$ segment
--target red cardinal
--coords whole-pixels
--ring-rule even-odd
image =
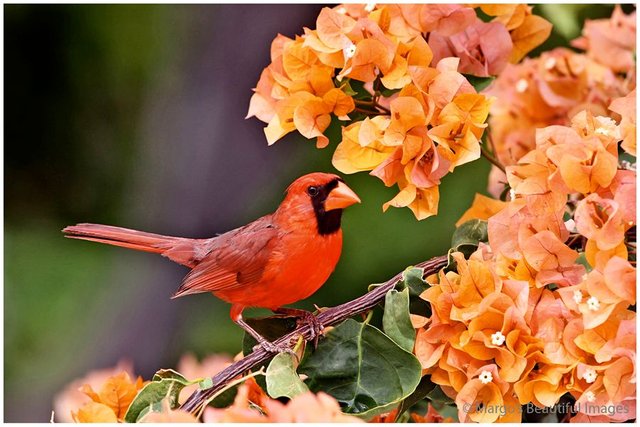
[[[287,309],[282,307],[309,297],[323,285],[333,271],[341,254],[342,242],[341,217],[343,209],[361,200],[336,174],[312,173],[299,178],[289,186],[285,199],[274,213],[260,218],[247,225],[209,239],[195,239],[165,236],[112,226],[85,223],[67,227],[62,231],[70,238],[89,240],[159,254],[192,269],[172,298],[209,291],[219,298],[232,304],[230,317],[269,351],[281,351],[251,328],[242,318],[242,311],[247,307],[263,307],[274,311],[299,315],[308,313],[301,310]]]

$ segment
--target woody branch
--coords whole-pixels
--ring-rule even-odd
[[[212,378],[213,385],[208,389],[195,391],[180,408],[195,414],[212,396],[222,389],[232,380],[247,371],[271,359],[275,355],[259,347],[246,357],[224,369]],[[394,277],[362,296],[353,300],[321,312],[317,317],[319,323],[325,326],[331,326],[358,314],[368,311],[383,299],[388,291],[394,288],[401,279],[403,273],[398,273]],[[290,345],[298,341],[300,336],[307,342],[312,338],[312,328],[310,324],[305,324],[275,341],[275,345]],[[447,256],[440,256],[420,263],[414,267],[424,268],[425,276],[435,273],[447,264]]]

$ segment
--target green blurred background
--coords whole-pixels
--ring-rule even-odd
[[[206,294],[170,301],[186,270],[160,257],[97,244],[63,239],[60,229],[78,222],[99,222],[178,236],[207,237],[242,225],[276,208],[288,183],[308,171],[334,171],[329,160],[339,134],[333,133],[333,146],[319,152],[313,143],[293,135],[268,148],[258,119],[244,120],[251,92],[269,58],[270,41],[279,32],[291,37],[302,32],[302,26],[314,27],[319,5],[222,5],[200,6],[145,5],[5,5],[5,240],[4,397],[5,421],[49,421],[53,395],[67,383],[93,369],[111,366],[123,358],[133,362],[136,372],[148,378],[160,367],[174,367],[182,353],[193,352],[199,356],[222,352],[235,354],[241,347],[241,330],[230,322],[227,305]],[[469,205],[475,192],[485,192],[489,164],[483,159],[460,168],[443,180],[439,215],[418,223],[408,209],[392,209],[383,214],[380,206],[397,192],[364,173],[345,178],[364,201],[344,214],[344,253],[333,277],[317,294],[297,307],[332,306],[365,293],[368,284],[385,280],[406,266],[446,251],[456,221]],[[544,5],[536,8],[557,26],[544,48],[562,45],[578,35],[583,18],[609,16],[612,6]],[[266,314],[258,310],[246,314]]]

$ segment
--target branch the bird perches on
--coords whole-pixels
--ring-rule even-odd
[[[273,358],[276,354],[268,352],[263,347],[259,347],[250,354],[212,377],[212,386],[205,390],[196,390],[180,408],[192,413],[197,413],[204,403],[221,390],[232,380],[247,371]],[[317,315],[318,322],[324,326],[334,325],[346,319],[369,310],[384,298],[387,292],[395,287],[402,277],[402,273],[398,273],[394,277],[367,293],[353,300],[325,310]],[[312,338],[312,325],[305,324],[273,342],[277,345],[289,345],[296,342],[301,335],[306,342]],[[435,273],[447,264],[447,256],[439,256],[415,265],[415,267],[424,268],[425,276]]]

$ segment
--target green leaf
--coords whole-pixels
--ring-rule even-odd
[[[387,412],[414,391],[421,378],[421,365],[414,355],[404,350],[378,329],[367,324],[348,319],[329,332],[319,344],[317,349],[303,360],[298,371],[308,376],[308,385],[312,392],[322,391],[331,395],[339,401],[344,412],[367,419],[379,413]]]
[[[402,279],[397,286],[398,289],[409,289],[409,296],[410,300],[409,305],[409,309],[410,313],[417,314],[427,317],[431,316],[431,308],[429,303],[421,298],[420,296],[429,286],[423,278],[425,269],[411,266],[405,269],[402,274]]]
[[[130,405],[124,418],[125,422],[133,423],[150,411],[161,411],[163,399],[168,399],[171,409],[178,407],[178,397],[181,390],[186,386],[199,382],[201,380],[190,381],[176,371],[169,369],[163,369],[156,372],[151,381],[140,390]]]
[[[480,77],[468,74],[463,74],[469,82],[475,89],[479,93],[489,86],[495,79],[495,77]]]
[[[424,269],[415,267],[409,267],[403,271],[402,276],[402,283],[404,287],[409,289],[410,294],[413,296],[419,296],[425,290],[429,287],[425,280],[423,279],[424,273]]]
[[[339,85],[338,87],[347,95],[351,97],[352,97],[358,93],[351,87],[349,79],[344,79]]]
[[[213,382],[211,377],[206,377],[198,383],[201,390],[205,390],[210,388],[213,386]]]
[[[352,96],[354,99],[363,100],[367,100],[372,98],[371,93],[364,87],[365,83],[361,81],[357,80],[349,80],[349,83],[352,89],[356,94]]]
[[[455,231],[452,237],[452,243],[451,248],[455,251],[462,252],[467,257],[476,250],[480,242],[487,242],[488,238],[487,221],[476,219],[472,219],[461,224]]]
[[[381,95],[386,98],[390,97],[396,93],[400,92],[400,89],[387,89],[384,85],[380,91]]]
[[[454,403],[454,401],[444,393],[439,385],[436,385],[427,395],[428,399],[433,402],[437,402],[445,405]]]
[[[238,386],[234,386],[224,391],[209,403],[209,407],[210,406],[217,408],[225,408],[231,405],[234,401],[237,394]]]
[[[403,291],[399,292],[393,289],[386,293],[383,320],[383,330],[395,343],[408,352],[412,352],[415,341],[416,332],[411,323],[409,308],[409,289],[405,288]]]
[[[257,332],[266,339],[272,342],[292,331],[296,329],[297,321],[296,317],[281,315],[264,318],[245,318],[244,320]],[[245,331],[243,341],[243,354],[246,356],[252,352],[254,347],[257,345],[257,341]],[[261,375],[254,379],[262,389],[266,389],[265,377]],[[255,371],[267,366],[268,360],[266,362],[255,367]]]
[[[280,353],[273,358],[266,371],[266,385],[268,394],[273,398],[286,397],[291,398],[309,391],[308,387],[304,383],[297,374],[294,364],[294,355],[287,353]]]
[[[430,376],[424,376],[421,380],[415,391],[405,399],[400,404],[396,418],[397,422],[402,414],[414,405],[419,402],[426,398],[429,393],[432,392],[436,385],[430,380]]]
[[[586,254],[584,252],[579,254],[578,258],[576,259],[575,263],[583,265],[585,268],[587,273],[591,272],[593,268],[587,260],[586,258]]]

